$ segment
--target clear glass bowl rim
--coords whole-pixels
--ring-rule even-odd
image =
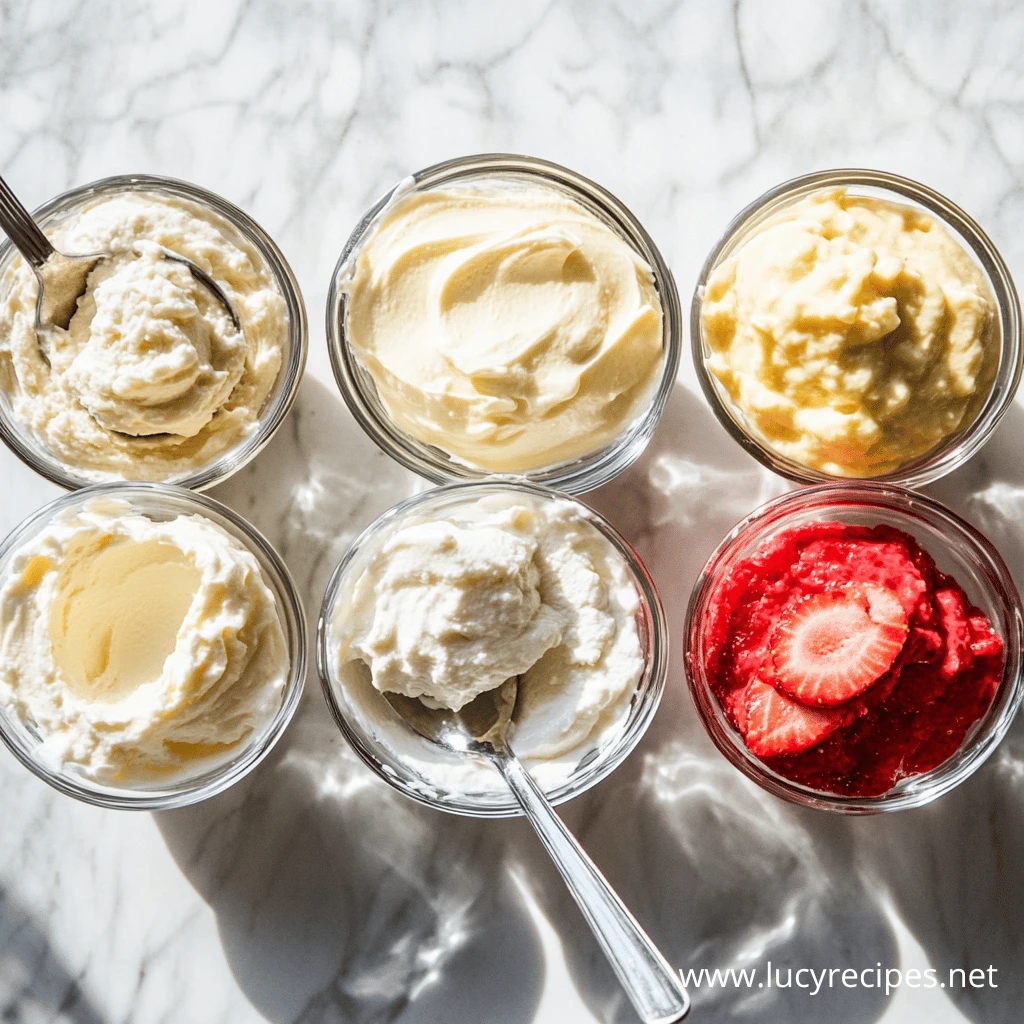
[[[145,513],[149,501],[164,501],[179,508],[181,514],[198,514],[218,524],[255,554],[278,601],[291,663],[281,707],[258,741],[251,744],[235,759],[213,767],[202,775],[159,790],[136,791],[105,786],[95,790],[33,758],[29,745],[18,738],[7,711],[0,708],[0,739],[27,769],[58,791],[92,805],[114,809],[155,811],[182,808],[216,796],[242,779],[260,763],[278,741],[294,715],[304,687],[307,651],[307,628],[302,603],[288,569],[270,542],[240,514],[210,497],[175,485],[150,482],[116,482],[95,485],[63,494],[27,517],[0,542],[0,565],[18,547],[60,512],[94,498],[120,498],[130,501]]]
[[[453,482],[415,494],[384,512],[355,539],[332,574],[324,596],[317,625],[316,656],[322,691],[335,723],[360,759],[379,777],[406,796],[434,809],[469,817],[506,818],[521,816],[522,811],[510,793],[507,803],[484,807],[469,801],[443,802],[431,799],[415,786],[385,769],[373,750],[350,724],[333,690],[342,686],[331,663],[330,644],[334,606],[347,572],[360,552],[383,531],[423,505],[461,497],[468,501],[486,494],[512,491],[548,500],[569,500],[583,509],[589,521],[608,539],[626,562],[640,598],[649,633],[645,670],[637,689],[641,696],[638,707],[630,712],[628,722],[618,738],[614,749],[607,752],[598,762],[547,795],[553,806],[576,798],[609,776],[629,755],[644,736],[660,704],[668,675],[669,635],[664,609],[654,580],[637,553],[603,516],[576,498],[569,498],[563,493],[528,481],[499,479],[478,482]]]
[[[745,207],[730,222],[704,262],[695,286],[690,313],[690,341],[695,371],[704,394],[721,425],[750,454],[769,470],[797,483],[806,484],[862,479],[919,488],[948,474],[972,457],[986,443],[1012,402],[1024,367],[1024,348],[1021,341],[1021,306],[1009,269],[993,243],[977,222],[951,200],[920,182],[885,171],[863,168],[835,168],[801,175],[774,186]],[[993,293],[1002,346],[998,371],[988,399],[972,423],[920,458],[888,474],[868,478],[840,477],[807,467],[778,453],[745,428],[727,395],[708,370],[701,312],[704,289],[713,270],[734,250],[752,227],[783,207],[812,193],[845,186],[884,190],[920,206],[954,230],[954,238],[965,243],[987,277]]]
[[[274,274],[287,306],[289,350],[267,404],[261,412],[256,431],[210,463],[168,483],[195,491],[202,491],[222,482],[249,463],[266,445],[284,420],[295,398],[305,365],[308,346],[308,327],[305,307],[298,281],[280,249],[267,232],[246,212],[213,192],[181,179],[151,174],[130,174],[106,177],[71,189],[54,197],[32,211],[35,219],[54,213],[61,213],[102,194],[120,191],[139,192],[152,191],[188,200],[209,208],[226,220],[259,250]],[[29,468],[68,491],[95,485],[96,481],[58,460],[10,419],[4,402],[0,401],[0,438]],[[14,259],[14,247],[8,238],[0,246],[0,272],[9,256]]]
[[[557,163],[513,153],[482,153],[453,158],[427,167],[401,180],[376,201],[358,223],[343,248],[333,272],[326,305],[326,332],[332,369],[341,395],[364,432],[385,452],[404,467],[437,484],[460,481],[511,480],[523,479],[575,495],[590,491],[614,479],[642,454],[663,414],[678,372],[682,349],[683,320],[679,294],[671,271],[649,233],[622,202],[597,183]],[[350,258],[367,237],[378,215],[398,192],[423,191],[466,178],[490,176],[532,177],[567,192],[586,208],[598,211],[651,267],[662,308],[665,355],[659,378],[646,411],[603,448],[573,460],[519,474],[498,474],[457,463],[406,434],[389,419],[377,399],[367,396],[361,368],[346,339],[343,279]]]
[[[740,771],[770,793],[798,805],[845,814],[866,814],[924,806],[949,792],[973,774],[998,746],[1012,723],[1024,695],[1024,607],[1009,570],[996,548],[982,533],[936,499],[897,485],[858,481],[851,483],[829,483],[791,491],[766,502],[737,524],[718,545],[699,574],[692,591],[684,623],[683,662],[691,697],[705,730],[719,751]],[[907,778],[908,787],[869,797],[848,797],[816,790],[794,782],[770,770],[746,748],[729,723],[704,674],[702,653],[702,625],[708,602],[723,566],[741,543],[744,548],[778,532],[786,516],[813,507],[823,519],[829,517],[829,509],[850,505],[881,509],[910,519],[911,510],[918,509],[932,526],[937,521],[964,543],[979,566],[995,603],[1003,607],[1010,627],[1003,637],[1005,648],[1004,674],[990,709],[957,752],[932,771]]]

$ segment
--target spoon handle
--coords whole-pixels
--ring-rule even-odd
[[[689,1009],[690,1001],[682,982],[622,902],[611,886],[555,812],[544,795],[514,754],[496,754],[493,759],[555,864],[644,1024],[671,1024],[682,1019]]]
[[[42,266],[55,249],[4,180],[0,176],[0,225],[25,259],[36,269]]]

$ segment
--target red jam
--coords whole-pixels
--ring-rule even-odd
[[[957,750],[971,726],[985,714],[998,688],[1003,668],[1003,643],[982,611],[972,606],[959,583],[939,571],[931,557],[909,534],[887,526],[863,527],[834,522],[815,522],[784,531],[762,544],[753,555],[736,564],[715,590],[705,620],[705,671],[712,689],[749,748],[771,769],[790,780],[822,791],[851,796],[884,794],[903,778],[936,768]]]

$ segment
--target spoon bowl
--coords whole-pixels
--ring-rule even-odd
[[[90,276],[102,262],[116,257],[115,253],[105,252],[82,255],[65,254],[55,248],[4,180],[0,176],[0,224],[34,272],[39,283],[36,311],[36,327],[40,335],[40,349],[46,355],[46,346],[41,342],[47,331],[56,328],[67,331],[79,300],[86,290]],[[209,291],[226,310],[236,331],[241,331],[239,317],[224,292],[208,273],[188,258],[161,246],[162,258],[184,265],[195,279]]]
[[[435,709],[427,707],[420,699],[385,691],[384,697],[404,723],[426,739],[454,753],[473,753],[489,757],[494,750],[507,750],[507,735],[518,695],[518,677],[512,677],[499,687],[482,693],[457,711],[441,708]]]
[[[38,266],[19,244],[14,234],[7,228],[8,234],[30,264],[39,282],[36,310],[36,329],[41,332],[51,328],[68,330],[79,299],[86,290],[89,276],[109,255],[104,253],[85,255],[69,255],[52,248],[48,256]]]

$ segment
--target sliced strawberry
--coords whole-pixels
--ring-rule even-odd
[[[842,711],[820,708],[809,708],[780,693],[773,686],[756,677],[746,686],[746,704],[747,708],[744,737],[748,748],[758,757],[769,757],[796,754],[815,746],[846,721],[847,715]]]
[[[969,625],[971,637],[971,650],[977,659],[1002,656],[1004,644],[1000,637],[995,633],[989,620],[983,615],[976,615],[969,618]]]
[[[842,703],[862,693],[889,670],[907,639],[908,627],[905,609],[898,595],[888,588],[875,584],[854,584],[841,590],[812,596],[792,606],[779,623],[773,643],[769,676],[781,691],[810,707],[831,707]]]
[[[940,671],[944,678],[951,679],[971,666],[975,659],[971,644],[971,637],[967,611],[960,593],[952,587],[935,591],[935,599],[940,611],[940,616],[946,635],[946,652]]]
[[[733,690],[726,696],[725,703],[726,711],[734,722],[741,733],[746,734],[748,728],[747,723],[748,708],[747,701],[747,691],[744,686]]]

